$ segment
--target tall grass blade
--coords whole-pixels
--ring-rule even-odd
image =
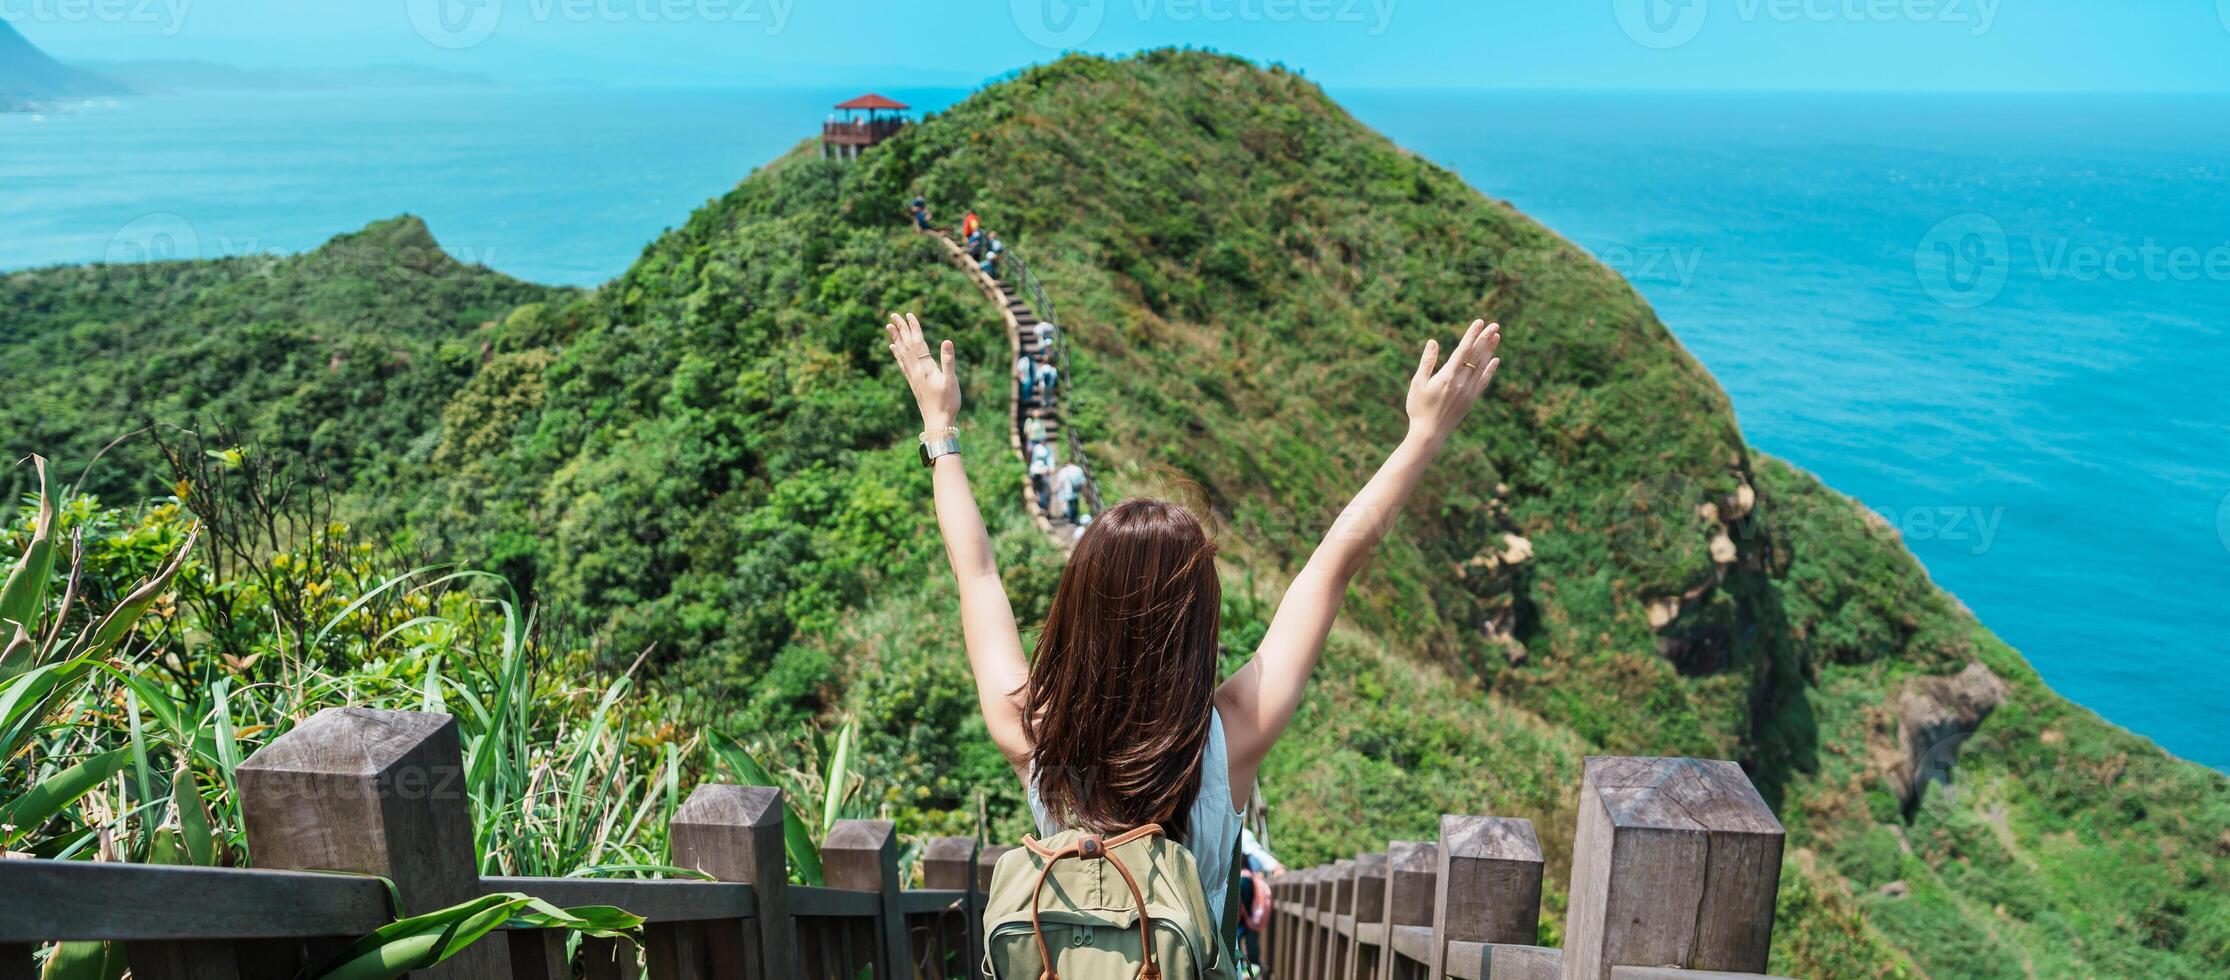
[[[96,941],[74,941],[57,944],[42,972],[42,980],[119,980],[125,974],[126,960],[122,944]]]
[[[25,552],[12,569],[0,589],[0,621],[12,621],[21,625],[27,632],[34,631],[43,608],[54,559],[53,530],[55,511],[47,490],[47,460],[35,455],[30,458],[36,471],[39,488],[37,512]],[[20,672],[28,663],[18,663],[11,643],[11,656],[0,659],[0,680]]]
[[[130,749],[120,748],[95,755],[51,776],[0,806],[0,844],[10,844],[34,831],[54,816],[122,769],[130,760]]]
[[[824,811],[820,831],[823,837],[829,832],[843,811],[842,806],[850,780],[859,728],[859,720],[855,718],[845,724],[841,731],[824,782],[825,790]]]
[[[184,565],[198,538],[197,531],[190,534],[165,567],[139,585],[106,615],[77,645],[77,654],[90,657],[102,657],[112,648],[136,625],[147,609]]]

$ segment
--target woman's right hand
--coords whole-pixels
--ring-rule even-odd
[[[925,432],[953,426],[962,404],[960,385],[956,370],[954,346],[949,339],[941,343],[939,353],[933,354],[926,342],[917,315],[892,313],[885,330],[890,341],[889,348],[907,380],[923,419]]]
[[[1494,354],[1500,342],[1500,325],[1475,319],[1443,368],[1435,371],[1439,351],[1436,339],[1427,341],[1407,397],[1406,406],[1412,436],[1427,439],[1431,445],[1438,446],[1454,431],[1496,374],[1501,361]]]

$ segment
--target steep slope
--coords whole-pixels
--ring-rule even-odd
[[[1505,324],[1507,369],[1481,419],[1461,437],[1353,606],[1360,642],[1404,652],[1485,687],[1484,715],[1532,717],[1598,751],[1722,755],[1743,760],[1795,832],[1782,956],[1790,972],[1843,976],[1911,968],[1932,975],[2210,975],[2230,963],[2230,785],[2217,773],[2179,762],[2050,693],[2017,655],[1981,628],[1861,508],[1745,447],[1722,394],[1625,283],[1540,227],[1370,133],[1298,77],[1221,58],[1164,52],[1118,63],[1070,58],[987,91],[867,158],[859,207],[923,194],[949,211],[971,206],[1024,250],[1055,290],[1083,351],[1076,369],[1085,430],[1111,490],[1156,488],[1162,466],[1197,482],[1223,515],[1234,572],[1277,583],[1399,430],[1396,398],[1417,338],[1484,312]],[[1569,832],[1555,809],[1577,779],[1569,764],[1527,774],[1548,784],[1513,793],[1507,768],[1556,760],[1525,730],[1503,723],[1479,758],[1440,750],[1424,722],[1393,738],[1351,730],[1273,761],[1273,791],[1292,796],[1286,837],[1337,853],[1421,825],[1401,781],[1417,771],[1466,771],[1496,807],[1538,807],[1551,836]],[[1308,723],[1339,729],[1403,693],[1333,678]],[[2102,915],[2097,880],[2112,867],[2113,884]]]
[[[0,112],[12,107],[59,99],[119,94],[127,90],[117,83],[89,72],[68,66],[56,61],[32,44],[4,20],[0,20]]]
[[[58,472],[72,478],[107,444],[152,422],[205,425],[309,458],[344,481],[391,473],[402,463],[430,452],[444,402],[480,369],[487,324],[524,305],[570,294],[452,261],[418,218],[405,216],[375,224],[302,255],[39,269],[0,276],[0,377],[8,378],[8,398],[0,401],[0,451],[11,460],[35,451],[54,458]],[[143,436],[118,445],[90,474],[85,489],[121,503],[162,492],[166,482],[150,441]],[[0,493],[11,501],[23,492],[21,467],[0,473]]]

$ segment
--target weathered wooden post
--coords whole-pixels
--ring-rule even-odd
[[[476,898],[481,893],[457,722],[449,715],[356,708],[326,708],[266,746],[236,768],[242,812],[250,852],[259,868],[345,871],[379,875],[393,882],[405,915],[423,914]],[[506,942],[480,942],[419,976],[439,979],[510,976],[512,967]]]
[[[1309,892],[1302,902],[1302,909],[1307,909],[1300,925],[1300,933],[1307,943],[1307,951],[1300,953],[1301,968],[1312,978],[1326,978],[1332,974],[1325,960],[1325,948],[1329,943],[1325,938],[1325,909],[1331,909],[1331,868],[1322,863],[1309,869]]]
[[[1331,866],[1331,900],[1324,917],[1327,942],[1315,972],[1319,977],[1334,978],[1350,956],[1350,934],[1341,932],[1341,916],[1352,916],[1354,910],[1355,876],[1356,862],[1352,859],[1340,859]]]
[[[1008,852],[1018,849],[1019,845],[999,843],[987,843],[981,848],[976,859],[976,890],[980,893],[988,893],[999,859]]]
[[[1367,980],[1375,976],[1384,941],[1384,918],[1386,911],[1387,855],[1382,852],[1370,852],[1357,855],[1353,904],[1355,919],[1354,934],[1349,956],[1337,975],[1337,980]]]
[[[1442,815],[1436,886],[1433,951],[1429,977],[1445,977],[1450,941],[1531,946],[1537,941],[1543,878],[1543,857],[1530,820],[1498,817]]]
[[[976,971],[982,954],[981,922],[983,910],[983,894],[975,887],[978,843],[974,837],[932,837],[924,843],[921,860],[924,888],[964,892],[960,910],[964,920],[960,934],[965,948],[961,954],[961,970],[957,976],[970,976]],[[940,963],[938,976],[946,976]]]
[[[1407,927],[1429,930],[1433,923],[1438,858],[1436,842],[1394,841],[1389,846],[1385,912],[1386,942],[1380,953],[1379,980],[1392,980],[1403,972],[1397,970],[1400,931]]]
[[[1300,978],[1300,945],[1293,941],[1293,936],[1300,932],[1300,915],[1295,915],[1300,907],[1300,884],[1303,875],[1308,875],[1304,868],[1278,875],[1278,890],[1270,894],[1277,899],[1271,906],[1271,920],[1275,920],[1269,930],[1271,972],[1282,978]]]
[[[839,820],[830,831],[822,847],[824,878],[828,887],[878,893],[879,907],[874,929],[875,980],[911,980],[912,974],[906,928],[899,897],[903,884],[898,874],[894,823],[886,820]]]
[[[713,976],[721,978],[747,976],[746,965],[754,955],[761,965],[760,977],[781,978],[796,976],[796,936],[789,912],[787,860],[784,836],[784,805],[782,791],[776,788],[712,784],[698,786],[677,810],[670,824],[670,852],[674,865],[700,871],[718,880],[751,884],[755,914],[740,930],[724,925],[707,928],[705,937]]]
[[[1613,966],[1672,967],[1741,973],[1762,973],[1767,967],[1785,831],[1738,766],[1724,761],[1669,758],[1590,757],[1586,759],[1580,800],[1563,968],[1565,980],[1610,980]]]

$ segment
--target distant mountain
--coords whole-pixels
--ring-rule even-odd
[[[125,87],[105,77],[60,63],[33,45],[5,21],[0,21],[0,110],[22,107],[52,100],[121,94],[127,91]]]
[[[406,88],[473,87],[494,85],[493,79],[480,73],[447,70],[406,64],[386,64],[349,68],[252,68],[194,59],[154,59],[92,63],[88,66],[141,92],[153,94],[187,91],[238,91],[335,90],[361,88]]]

